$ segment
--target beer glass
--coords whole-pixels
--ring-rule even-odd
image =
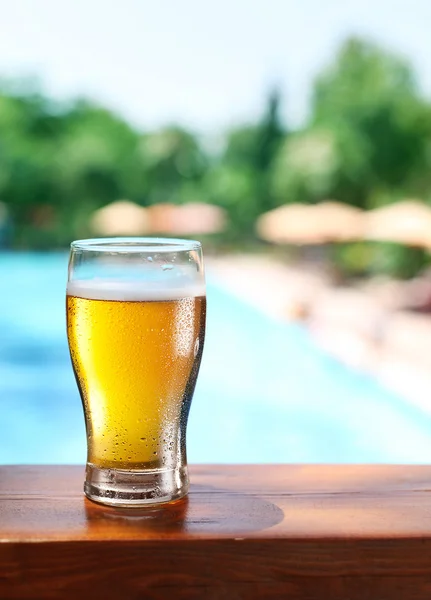
[[[189,484],[186,454],[186,426],[202,355],[205,330],[206,304],[204,270],[201,246],[197,241],[154,238],[112,238],[74,241],[71,245],[67,289],[67,331],[71,359],[84,410],[87,438],[87,461],[84,491],[89,499],[113,506],[143,506],[176,500],[187,494]]]

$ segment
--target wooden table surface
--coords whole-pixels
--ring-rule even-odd
[[[188,499],[157,509],[112,509],[89,502],[82,494],[84,467],[0,467],[0,599],[5,600],[16,598],[84,598],[124,600],[154,598],[239,599],[270,598],[348,600],[405,600],[431,599],[431,467],[409,466],[240,465],[236,466],[192,466],[190,470],[192,485]]]

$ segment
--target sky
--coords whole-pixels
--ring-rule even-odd
[[[0,77],[38,77],[47,92],[58,99],[87,96],[119,112],[137,126],[146,129],[169,123],[180,122],[198,131],[215,133],[236,123],[249,121],[261,114],[268,88],[277,85],[283,90],[285,119],[293,126],[299,125],[306,117],[312,82],[317,73],[330,62],[342,41],[351,34],[366,36],[410,59],[414,64],[423,93],[431,98],[431,57],[429,31],[431,23],[431,0],[255,0],[150,0],[0,0]]]

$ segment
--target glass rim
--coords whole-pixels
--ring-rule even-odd
[[[162,253],[201,250],[201,243],[196,240],[192,240],[177,238],[149,237],[109,237],[105,238],[91,238],[72,241],[70,246],[72,251],[115,252],[131,253],[148,252],[155,252]]]

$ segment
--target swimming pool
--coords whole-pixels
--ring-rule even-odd
[[[209,273],[207,338],[201,370],[191,412],[188,431],[188,457],[190,462],[227,463],[310,462],[362,462],[431,463],[431,417],[380,387],[374,381],[339,364],[315,347],[305,330],[299,326],[280,324],[226,293],[211,278]],[[64,301],[67,254],[3,253],[0,258],[0,464],[77,463],[85,461],[85,431],[80,400],[71,369],[65,333]]]

